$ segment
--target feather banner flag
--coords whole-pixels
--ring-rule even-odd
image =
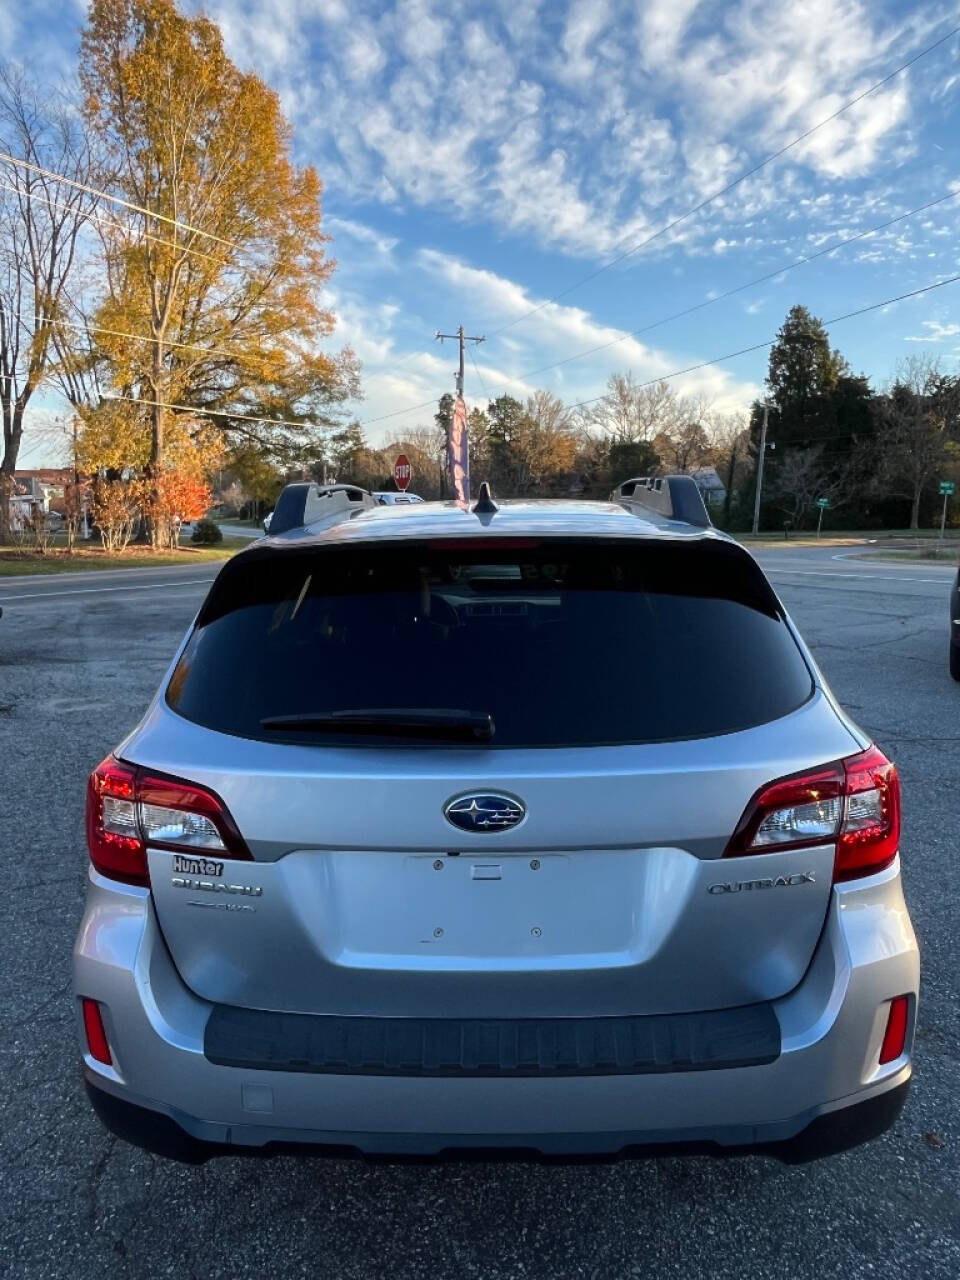
[[[462,394],[458,392],[451,417],[448,440],[448,464],[452,496],[458,501],[468,503],[470,499],[469,454],[466,405]]]

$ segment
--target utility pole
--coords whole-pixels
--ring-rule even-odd
[[[762,404],[762,422],[759,454],[758,459],[754,511],[752,529],[753,536],[758,534],[760,506],[767,436],[769,406],[765,400]]]
[[[468,341],[478,345],[485,340],[484,336],[466,336],[462,323],[455,334],[445,334],[438,331],[435,338],[442,343],[446,339],[457,340],[459,347],[459,366],[456,378],[457,399],[447,427],[447,462],[451,487],[454,497],[461,501],[469,501],[470,485],[469,447],[464,397],[465,345]]]
[[[484,336],[471,336],[465,335],[462,323],[455,334],[445,334],[438,331],[434,337],[442,343],[446,339],[459,341],[459,369],[456,379],[456,387],[458,394],[462,396],[464,392],[465,355],[465,345],[468,341],[478,345],[486,340]]]
[[[83,540],[88,540],[90,536],[86,495],[81,493],[78,463],[78,426],[76,412],[72,416],[72,451],[73,473],[73,502],[79,504],[82,516],[82,531],[81,536]]]

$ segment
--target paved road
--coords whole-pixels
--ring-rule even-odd
[[[221,522],[220,527],[224,534],[251,539],[255,539],[262,536],[263,531],[260,526],[254,526]]]
[[[173,596],[182,591],[203,591],[213,580],[222,561],[206,561],[201,564],[160,568],[84,571],[67,574],[0,576],[0,605],[10,613],[17,605],[16,614],[38,602],[58,602],[58,607],[69,610],[71,600],[79,610],[88,602],[84,597],[108,598],[112,596],[134,598],[139,594]],[[2,661],[3,635],[0,633],[0,661]]]
[[[960,897],[956,891],[960,690],[946,675],[946,596],[951,573],[945,566],[838,561],[826,550],[789,549],[760,555],[841,699],[900,764],[905,788],[904,875],[923,950],[924,980],[914,1091],[897,1129],[869,1147],[804,1168],[786,1168],[762,1156],[725,1161],[696,1157],[557,1166],[506,1162],[415,1165],[282,1157],[265,1163],[231,1158],[195,1170],[167,1164],[106,1138],[85,1106],[79,1086],[67,964],[85,880],[80,819],[84,775],[135,721],[202,597],[208,565],[189,582],[183,570],[157,570],[112,577],[0,582],[0,842],[5,880],[0,948],[0,1067],[4,1096],[0,1156],[0,1273],[21,1276],[269,1276],[494,1278],[565,1277],[804,1278],[891,1276],[938,1280],[960,1276],[960,1068]]]

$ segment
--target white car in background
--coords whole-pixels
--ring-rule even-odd
[[[385,505],[419,504],[425,501],[416,494],[398,491],[375,491],[371,494],[378,504]]]

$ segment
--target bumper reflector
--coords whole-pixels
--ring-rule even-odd
[[[893,998],[890,1004],[887,1024],[878,1060],[881,1065],[894,1061],[901,1056],[904,1050],[908,1022],[909,1002],[906,994]]]
[[[83,998],[82,1002],[83,1018],[86,1038],[89,1051],[94,1059],[106,1065],[112,1065],[112,1059],[103,1022],[99,1004],[91,999]]]

